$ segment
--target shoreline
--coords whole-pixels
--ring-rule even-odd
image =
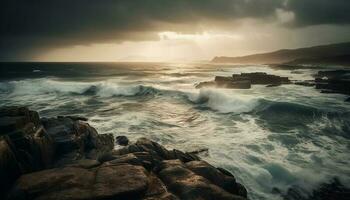
[[[246,199],[247,192],[244,186],[237,182],[232,174],[224,169],[215,167],[202,160],[193,153],[186,153],[179,150],[168,150],[159,144],[145,138],[141,138],[135,143],[129,144],[123,148],[114,151],[114,139],[112,134],[100,134],[81,117],[63,116],[48,119],[39,117],[38,113],[25,107],[6,107],[0,109],[1,127],[2,133],[0,143],[1,193],[4,199],[149,199]]]

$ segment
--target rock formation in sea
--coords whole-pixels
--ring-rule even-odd
[[[69,199],[145,199],[149,200],[158,199],[221,199],[239,200],[247,198],[247,191],[244,186],[237,182],[234,176],[225,169],[217,168],[202,160],[193,153],[188,153],[177,150],[168,150],[159,144],[145,138],[141,138],[134,143],[126,143],[127,138],[123,138],[122,144],[127,146],[120,149],[114,149],[114,138],[112,134],[98,134],[96,130],[86,122],[87,118],[74,116],[61,116],[54,118],[39,118],[38,113],[25,107],[6,107],[0,109],[0,199],[37,199],[58,199],[62,200]]]
[[[332,71],[319,71],[315,77],[315,79],[316,89],[320,89],[322,93],[338,93],[348,95],[350,95],[350,70],[334,70]]]
[[[320,90],[321,93],[334,93],[346,95],[350,96],[350,70],[331,70],[327,71],[318,71],[318,73],[314,75],[314,80],[295,81],[294,84],[298,85],[314,87],[319,90]],[[350,101],[350,97],[347,97],[344,101],[349,102]]]
[[[196,85],[197,89],[205,87],[216,87],[220,88],[237,89],[250,89],[252,84],[253,85],[267,85],[267,87],[273,87],[278,86],[282,84],[288,84],[292,82],[287,78],[289,77],[284,77],[273,75],[268,74],[263,72],[255,72],[253,73],[249,73],[233,74],[232,77],[228,77],[218,76],[215,77],[214,81],[202,82]]]

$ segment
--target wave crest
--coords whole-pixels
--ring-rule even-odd
[[[153,95],[159,92],[158,90],[150,86],[136,85],[127,86],[119,85],[115,83],[107,81],[87,83],[83,82],[65,82],[57,81],[49,79],[31,79],[33,80],[28,80],[12,81],[0,84],[0,91],[10,93],[13,95],[36,95],[52,93],[69,94],[91,95],[95,95],[103,97],[122,96],[136,96]]]
[[[195,94],[189,94],[188,99],[192,102],[197,104],[201,104],[201,105],[220,112],[223,113],[240,113],[249,112],[253,110],[259,103],[259,99],[251,96],[238,94],[239,93],[229,93],[225,90],[215,89],[201,89],[199,93]]]

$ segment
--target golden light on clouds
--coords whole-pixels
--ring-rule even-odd
[[[330,41],[335,40],[333,36],[337,31],[350,32],[346,27],[340,27],[332,32],[324,32],[321,30],[328,29],[327,25],[303,28],[290,33],[288,28],[277,26],[278,23],[270,24],[261,24],[247,20],[245,24],[241,24],[239,28],[232,27],[231,31],[207,31],[191,34],[171,31],[159,32],[157,40],[143,41],[134,41],[114,42],[101,44],[79,45],[53,49],[40,54],[33,60],[42,61],[70,61],[85,62],[92,61],[101,62],[106,61],[110,62],[125,61],[176,62],[207,61],[211,60],[214,56],[239,56],[276,50],[282,48],[297,48],[301,46],[307,46],[320,41]],[[277,11],[280,23],[287,22],[293,18],[293,14],[281,10]],[[339,41],[343,40],[348,36],[344,35],[338,37]],[[318,38],[313,36],[318,35]],[[318,33],[323,32],[322,35]]]

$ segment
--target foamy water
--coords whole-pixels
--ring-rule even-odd
[[[229,75],[233,73],[262,71],[288,77],[294,80],[305,80],[312,79],[312,74],[316,73],[317,69],[278,70],[263,66],[242,66],[195,64],[188,65],[176,64],[139,64],[130,64],[43,64],[19,65],[8,70],[14,73],[4,75],[0,84],[0,106],[25,105],[40,112],[40,116],[49,117],[60,115],[82,115],[89,118],[89,122],[101,133],[112,133],[116,135],[125,135],[132,140],[142,137],[148,137],[170,148],[176,148],[186,151],[208,148],[209,152],[199,155],[205,160],[217,166],[223,167],[234,173],[237,179],[244,184],[249,191],[249,199],[282,199],[281,196],[272,192],[273,187],[285,191],[292,187],[302,187],[305,195],[322,184],[337,176],[345,186],[350,184],[349,154],[350,104],[344,102],[345,96],[337,94],[322,94],[313,88],[294,85],[287,85],[271,88],[256,86],[249,90],[209,89],[194,89],[194,83],[213,79],[215,75]]]

